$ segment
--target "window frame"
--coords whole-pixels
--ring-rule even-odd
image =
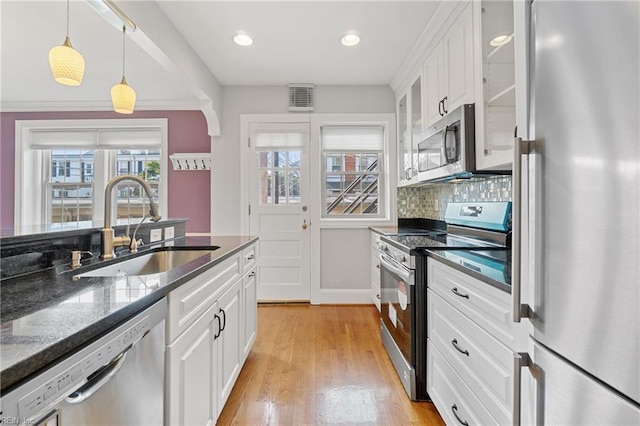
[[[166,171],[166,175],[159,183],[159,210],[166,218],[168,210],[168,118],[156,118],[154,119],[88,119],[66,120],[16,120],[15,127],[16,150],[15,157],[14,227],[17,231],[24,225],[38,225],[47,224],[47,200],[48,176],[51,166],[50,150],[32,147],[31,138],[32,132],[45,131],[58,132],[62,131],[81,132],[117,131],[121,130],[150,129],[160,132],[160,145],[153,145],[160,148],[160,169]],[[93,222],[100,222],[104,220],[104,192],[108,179],[113,176],[109,172],[109,163],[115,160],[115,150],[127,148],[124,144],[120,146],[110,145],[105,150],[99,149],[95,153],[102,151],[105,155],[96,155],[92,171],[94,175]],[[98,173],[104,174],[98,177]]]
[[[364,228],[375,225],[388,224],[396,221],[395,203],[396,197],[395,184],[396,162],[395,139],[395,115],[388,113],[378,113],[348,114],[320,114],[311,117],[311,148],[315,159],[311,170],[312,182],[312,188],[315,188],[318,206],[317,210],[314,214],[315,221],[320,224],[320,228]],[[339,215],[323,216],[325,196],[325,191],[323,179],[324,158],[322,144],[322,126],[352,126],[356,127],[369,126],[381,126],[383,130],[383,146],[381,172],[383,182],[379,184],[379,202],[378,215],[343,216]]]
[[[378,151],[370,150],[327,150],[321,149],[321,159],[323,166],[321,169],[321,187],[322,198],[320,205],[322,206],[321,215],[322,219],[331,218],[339,218],[343,219],[356,218],[379,219],[384,217],[384,187],[386,170],[384,168],[384,149]],[[364,176],[376,175],[378,178],[378,188],[377,192],[378,201],[377,214],[329,214],[327,211],[327,189],[327,175],[336,175],[344,177],[349,175]],[[358,171],[348,172],[345,169],[345,162],[344,160],[346,155],[358,155],[371,154],[376,155],[378,167],[375,172]],[[341,155],[342,170],[338,171],[327,171],[327,157]]]

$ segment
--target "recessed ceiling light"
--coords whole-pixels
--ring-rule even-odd
[[[350,32],[343,35],[340,40],[342,44],[343,45],[349,47],[356,46],[360,41],[360,37],[357,33],[353,32]]]
[[[251,37],[248,35],[244,33],[238,33],[233,37],[233,41],[237,44],[241,46],[248,46],[252,45],[253,41]]]
[[[510,35],[499,35],[494,38],[490,41],[490,45],[496,47],[502,46],[507,44],[508,43],[512,40],[512,36]]]

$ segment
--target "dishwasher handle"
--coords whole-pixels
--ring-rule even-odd
[[[122,367],[126,359],[127,353],[131,348],[133,346],[131,345],[122,352],[110,363],[99,370],[87,379],[87,382],[67,397],[66,402],[70,404],[80,404],[90,397],[112,379],[119,371]]]

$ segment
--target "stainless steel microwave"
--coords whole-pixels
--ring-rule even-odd
[[[418,181],[423,182],[463,176],[475,172],[475,121],[474,104],[464,104],[452,111],[425,131],[423,139],[418,145]]]

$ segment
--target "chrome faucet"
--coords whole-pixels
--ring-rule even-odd
[[[101,232],[101,252],[100,259],[111,259],[115,257],[115,247],[130,246],[132,241],[130,235],[125,235],[117,237],[114,236],[114,231],[111,227],[111,213],[112,191],[115,186],[120,182],[127,180],[133,181],[142,185],[150,201],[150,212],[151,220],[157,223],[161,218],[157,206],[153,200],[151,188],[146,181],[134,175],[123,175],[112,178],[106,185],[104,205],[105,205],[104,226]],[[143,221],[147,216],[143,215]]]

